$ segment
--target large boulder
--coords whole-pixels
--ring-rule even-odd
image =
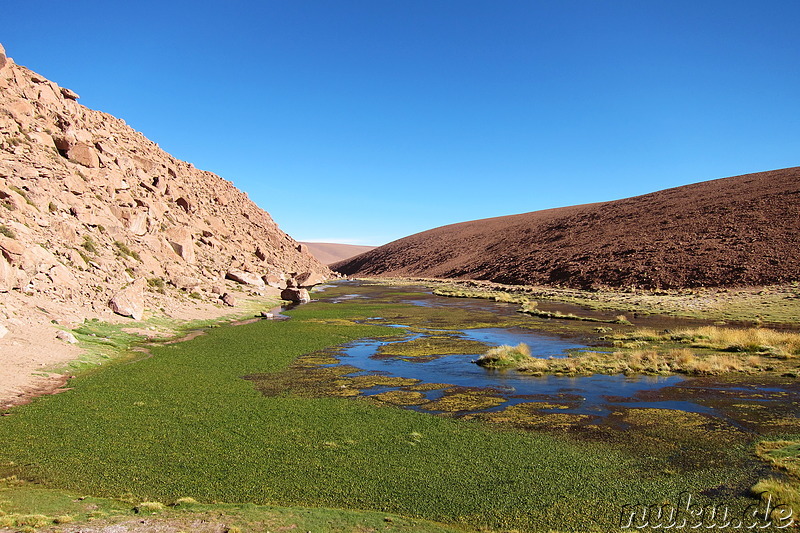
[[[226,274],[226,279],[229,279],[241,284],[252,286],[258,288],[265,288],[265,281],[258,275],[250,272],[239,270],[229,270]]]
[[[281,283],[281,279],[277,275],[273,274],[269,274],[262,276],[262,280],[271,287],[276,288],[280,288]]]
[[[295,278],[299,287],[304,287],[309,288],[321,283],[325,281],[328,278],[322,274],[309,272],[303,272],[305,273],[298,274]]]
[[[173,251],[187,262],[191,264],[195,262],[195,256],[194,243],[191,232],[187,228],[179,227],[174,227],[166,232],[166,238]]]
[[[115,294],[109,302],[109,306],[114,313],[124,316],[130,317],[136,320],[142,320],[144,311],[144,291],[146,284],[144,278],[139,278],[132,283]]]
[[[310,302],[310,297],[307,289],[299,288],[287,288],[281,291],[281,299],[286,300],[293,302],[300,303],[305,303]]]
[[[66,153],[68,159],[86,167],[97,168],[100,166],[99,158],[95,149],[87,143],[81,142],[77,142],[68,149]]]
[[[3,47],[1,43],[0,45],[0,69],[1,69],[6,65],[7,61],[7,57],[5,53],[5,49]]]

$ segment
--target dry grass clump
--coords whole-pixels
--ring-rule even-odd
[[[765,502],[770,501],[770,505],[775,509],[770,513],[770,518],[775,526],[779,527],[784,524],[793,517],[797,517],[800,512],[800,492],[796,483],[786,481],[773,478],[768,478],[761,480],[751,487],[751,491],[754,495],[758,496]]]
[[[779,441],[763,441],[758,443],[756,447],[756,455],[777,468],[784,471],[795,478],[800,479],[800,441],[793,441],[781,440]]]
[[[701,343],[705,340],[710,347],[729,351],[752,352],[766,352],[773,355],[790,357],[800,355],[800,334],[791,332],[785,332],[764,328],[747,328],[739,329],[708,326],[695,329],[678,332],[678,334],[692,334]]]
[[[572,353],[569,357],[541,359],[531,358],[524,360],[513,366],[517,370],[534,374],[550,373],[568,375],[614,374],[638,374],[665,375],[677,373],[696,375],[716,375],[728,372],[743,372],[759,370],[763,365],[763,360],[755,355],[747,358],[731,354],[717,354],[705,356],[698,356],[687,348],[659,351],[653,349],[622,351],[613,353],[591,352]]]
[[[164,509],[164,504],[160,502],[152,501],[146,501],[140,503],[135,509],[137,513],[153,513],[158,512]]]
[[[673,331],[656,332],[652,329],[642,328],[630,333],[611,337],[615,346],[626,348],[635,348],[651,343],[675,342],[689,345],[693,347],[730,352],[741,352],[767,354],[771,356],[785,359],[800,355],[800,334],[792,332],[786,332],[763,328],[726,328],[715,326],[705,326],[697,328],[690,328]]]
[[[516,346],[503,345],[491,349],[474,361],[479,366],[491,368],[516,368],[532,359],[529,346],[523,343],[521,343]]]
[[[789,475],[787,479],[768,478],[761,480],[751,488],[752,493],[759,496],[764,500],[771,496],[773,506],[782,505],[790,507],[794,517],[800,515],[800,441],[763,441],[758,443],[756,447],[756,455],[778,469]],[[774,516],[773,520],[781,520],[780,516]]]

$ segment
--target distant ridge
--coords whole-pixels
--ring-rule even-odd
[[[800,167],[783,169],[708,181],[621,200],[546,210],[443,226],[394,241],[359,256],[330,265],[335,270],[348,275],[409,276],[489,280],[509,284],[539,284],[586,288],[598,287],[685,288],[704,286],[759,286],[800,280]]]
[[[306,245],[310,253],[319,261],[324,264],[329,264],[344,260],[366,252],[375,248],[375,246],[351,245],[347,244],[327,243],[303,242],[300,243]]]

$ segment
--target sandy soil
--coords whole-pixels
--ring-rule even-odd
[[[103,304],[92,304],[81,307],[74,304],[56,302],[46,297],[20,294],[14,291],[0,294],[0,322],[8,329],[8,333],[0,339],[0,411],[28,401],[32,397],[57,391],[66,382],[62,371],[67,363],[80,357],[83,352],[79,347],[57,338],[56,334],[63,329],[70,330],[82,323],[84,319],[96,318],[107,323],[130,323],[131,327],[125,330],[146,337],[172,336],[173,332],[166,328],[151,329],[128,318],[115,315]],[[176,298],[149,293],[145,321],[158,308],[158,315],[181,321],[219,319],[240,317],[253,307],[253,299],[241,297],[236,308],[225,307],[211,302]],[[270,289],[255,298],[266,302],[279,300],[279,290]]]

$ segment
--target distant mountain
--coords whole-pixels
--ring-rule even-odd
[[[331,243],[322,243],[304,242],[300,243],[307,246],[310,253],[323,264],[329,264],[344,260],[374,249],[374,246],[367,246]]]
[[[330,265],[335,270],[347,275],[408,276],[489,280],[509,284],[543,284],[582,288],[603,287],[680,288],[706,286],[755,286],[800,280],[800,166],[697,183],[622,200],[568,207],[461,223],[440,227],[394,241],[364,254]]]

